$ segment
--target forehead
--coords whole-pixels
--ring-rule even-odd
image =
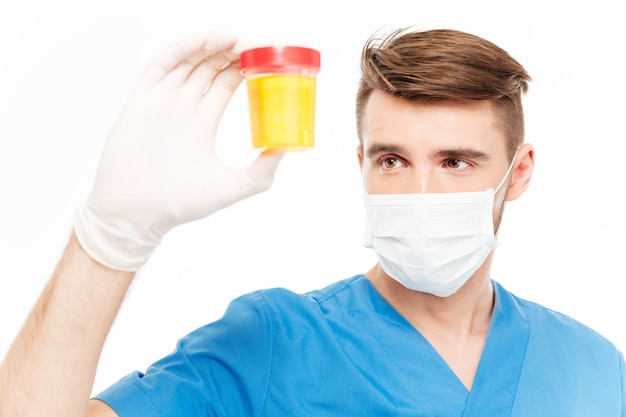
[[[363,115],[362,126],[363,145],[365,154],[371,146],[397,145],[417,153],[431,153],[442,149],[465,148],[475,149],[488,154],[506,154],[506,137],[497,124],[496,113],[491,102],[485,100],[463,101],[414,102],[378,91],[374,91],[368,101]]]

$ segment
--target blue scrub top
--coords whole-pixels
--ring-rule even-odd
[[[96,397],[107,403],[121,416],[317,416],[386,416],[493,417],[497,416],[526,417],[626,417],[625,366],[623,357],[613,344],[591,329],[566,316],[516,297],[494,282],[496,302],[488,335],[472,389],[470,393],[426,339],[389,305],[362,274],[310,293],[298,294],[282,289],[262,290],[240,297],[232,302],[222,319],[202,327],[180,340],[174,352],[152,365],[145,373],[133,372]]]

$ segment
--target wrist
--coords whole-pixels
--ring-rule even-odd
[[[155,236],[148,236],[146,230],[135,231],[137,226],[130,221],[122,217],[105,213],[99,213],[87,202],[77,210],[74,223],[74,230],[77,241],[84,252],[95,261],[103,266],[113,270],[120,271],[135,272],[141,268],[147,261],[160,242],[160,238]]]

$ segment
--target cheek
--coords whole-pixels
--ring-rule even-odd
[[[502,220],[503,213],[506,193],[506,188],[497,193],[494,197],[493,219],[494,227],[494,233],[497,234]]]
[[[363,186],[366,193],[371,193],[376,191],[372,191],[372,188],[376,188],[376,179],[374,175],[372,175],[371,171],[367,165],[367,164],[362,167],[361,174]]]
[[[389,174],[381,174],[376,167],[371,170],[364,170],[362,174],[363,183],[365,192],[369,194],[401,194],[414,192],[413,188],[411,185],[411,178],[407,173]]]

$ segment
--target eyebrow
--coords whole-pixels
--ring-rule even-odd
[[[382,153],[405,154],[409,151],[403,146],[392,144],[374,144],[368,148],[366,154],[368,158],[371,158]]]
[[[432,158],[441,159],[469,159],[479,161],[489,160],[490,158],[488,154],[482,151],[468,147],[456,147],[454,148],[447,148],[435,150],[431,155]],[[379,143],[381,144],[374,144],[368,148],[366,154],[368,158],[371,158],[382,153],[390,153],[403,155],[409,152],[406,147],[400,145]]]
[[[443,159],[452,159],[456,158],[461,159],[469,159],[479,161],[484,161],[490,159],[488,154],[482,151],[473,148],[463,147],[458,147],[456,148],[441,149],[434,152],[432,156],[436,158]]]

